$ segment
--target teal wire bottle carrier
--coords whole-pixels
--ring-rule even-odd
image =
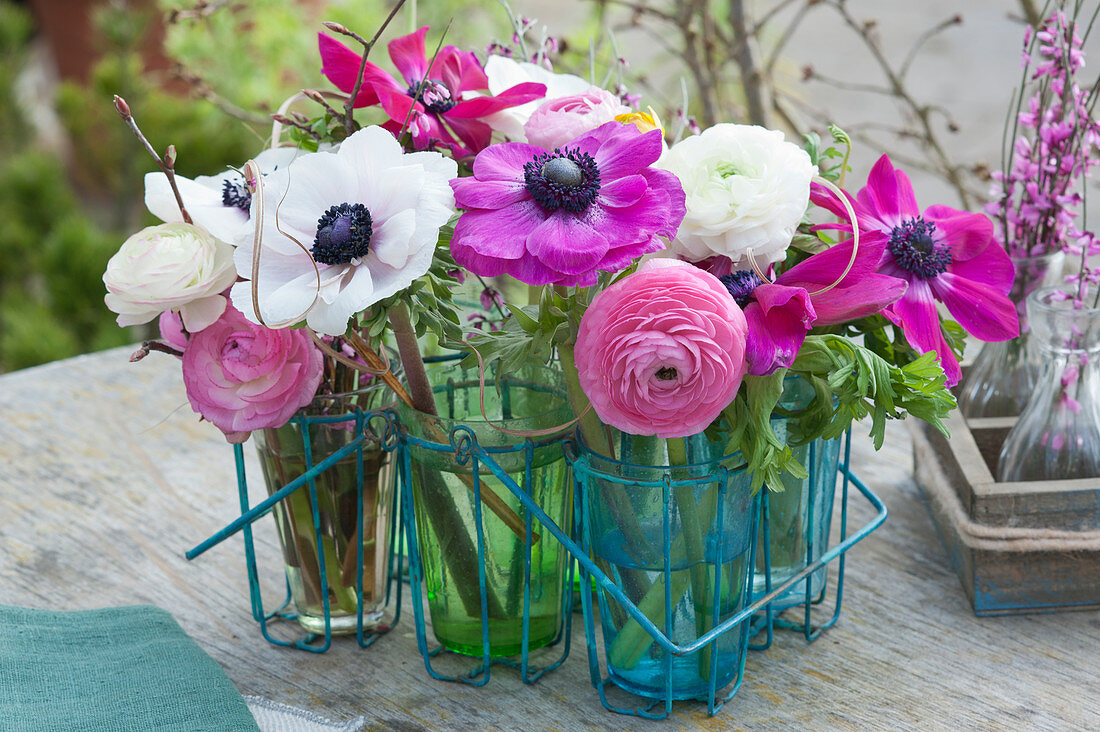
[[[735,456],[719,458],[687,445],[684,457],[676,466],[627,464],[632,455],[620,453],[617,461],[588,452],[581,441],[562,443],[573,473],[575,525],[565,528],[551,519],[475,441],[469,441],[465,448],[509,490],[540,525],[563,545],[579,566],[582,588],[593,587],[593,592],[580,592],[591,680],[604,707],[613,712],[655,719],[668,717],[675,702],[689,698],[704,702],[711,716],[735,695],[743,679],[750,634],[778,626],[776,601],[785,610],[802,609],[804,622],[788,626],[814,640],[839,618],[845,553],[885,521],[886,506],[849,468],[850,434],[836,470],[842,478],[839,542],[828,548],[809,539],[813,559],[775,585],[766,579],[764,592],[752,591],[758,545],[764,553],[763,567],[770,568],[769,540],[757,542],[765,495],[751,496],[744,464]],[[811,625],[810,610],[820,602],[807,579],[839,560],[835,609],[825,624]],[[847,532],[849,486],[854,486],[874,510],[874,516],[855,533]]]
[[[334,635],[354,634],[360,647],[368,647],[400,620],[404,550],[398,539],[402,531],[395,485],[394,456],[400,443],[396,413],[386,408],[362,409],[349,394],[316,398],[311,408],[299,412],[283,427],[254,433],[269,496],[250,506],[243,445],[233,445],[241,515],[185,554],[190,561],[240,531],[243,537],[251,610],[264,638],[273,644],[318,653],[329,649]],[[274,513],[283,557],[286,594],[273,609],[266,609],[261,588],[253,523],[261,517]],[[272,633],[273,626],[288,622],[298,631]]]

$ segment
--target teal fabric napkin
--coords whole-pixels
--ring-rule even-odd
[[[0,729],[7,731],[110,732],[137,731],[221,732],[258,731],[257,725],[244,700],[223,671],[183,630],[170,614],[152,605],[69,612],[30,609],[0,605]]]

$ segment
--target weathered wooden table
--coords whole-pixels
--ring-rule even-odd
[[[892,424],[884,451],[875,455],[866,439],[855,440],[853,466],[891,510],[886,524],[849,552],[842,617],[836,626],[811,646],[794,634],[779,634],[770,651],[749,654],[743,689],[715,719],[698,703],[679,703],[670,721],[650,722],[605,712],[590,685],[582,631],[566,664],[533,686],[524,686],[509,669],[495,669],[489,686],[478,689],[430,680],[416,650],[409,611],[399,627],[365,651],[346,638],[322,656],[268,645],[251,619],[240,537],[235,537],[190,563],[182,553],[237,515],[233,453],[215,428],[197,421],[184,396],[177,361],[155,354],[140,364],[128,364],[129,349],[118,349],[0,376],[0,603],[71,610],[148,602],[166,608],[225,669],[239,689],[339,719],[366,715],[370,729],[839,729],[1100,729],[1100,612],[985,618],[973,617],[913,482],[908,433]],[[278,557],[270,527],[258,536],[260,554]],[[858,495],[851,500],[855,526],[872,514]]]

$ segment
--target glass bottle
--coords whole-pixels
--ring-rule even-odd
[[[1100,307],[1077,307],[1057,286],[1037,289],[1028,298],[1031,356],[1042,364],[1042,372],[1026,406],[1002,447],[998,468],[998,481],[1030,481],[1100,477]]]
[[[980,351],[964,377],[959,393],[958,401],[960,413],[967,418],[1006,417],[1020,415],[1033,390],[1041,365],[1028,357],[1029,329],[1026,306],[1028,294],[1041,287],[1057,285],[1062,279],[1065,258],[1063,252],[1056,251],[1044,255],[1031,257],[1011,257],[1017,273],[1009,297],[1016,304],[1020,320],[1020,337],[1008,341],[984,343]]]

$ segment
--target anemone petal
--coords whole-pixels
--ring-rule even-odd
[[[914,278],[910,283],[907,293],[890,307],[896,321],[902,328],[910,344],[920,352],[936,351],[947,377],[946,385],[951,386],[957,384],[961,376],[961,370],[958,362],[943,336],[933,293],[926,280]]]
[[[423,26],[414,32],[390,41],[387,47],[390,58],[394,65],[410,85],[420,81],[425,78],[428,67],[425,48],[425,37],[429,26]]]
[[[969,334],[982,341],[1002,341],[1017,337],[1019,333],[1019,319],[1015,305],[1004,295],[988,285],[962,277],[950,272],[946,272],[929,282],[929,287],[936,297],[944,302],[951,314]]]

